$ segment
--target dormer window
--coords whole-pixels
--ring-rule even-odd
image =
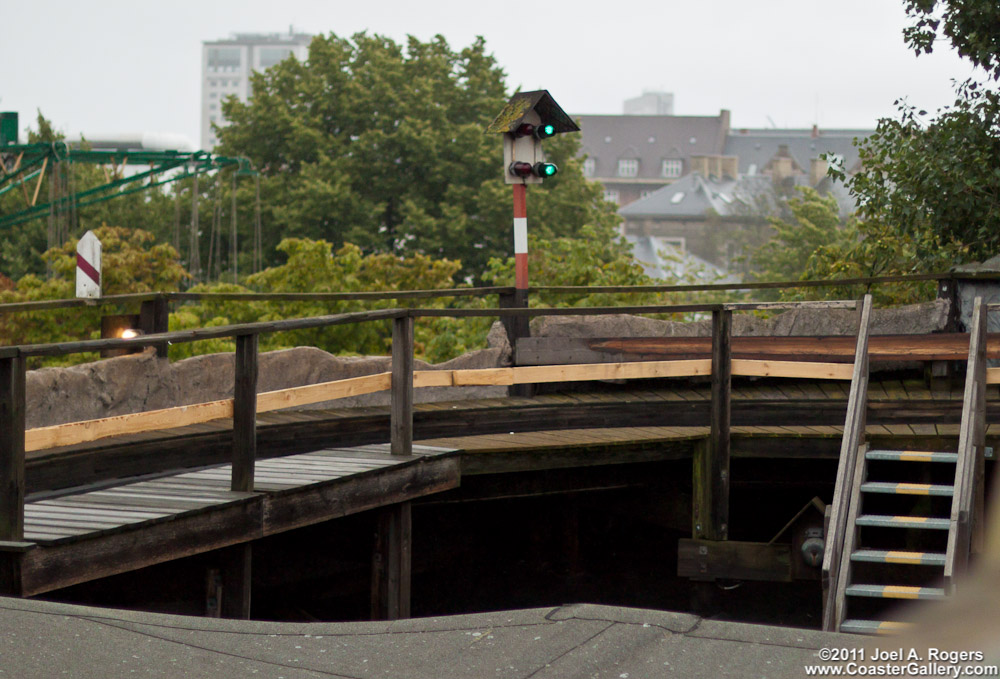
[[[668,159],[663,160],[661,173],[663,178],[679,178],[682,174],[683,168],[683,164],[682,160],[676,159]]]
[[[621,159],[618,163],[618,177],[635,177],[638,175],[639,163],[638,159]]]
[[[593,177],[595,173],[596,169],[596,158],[589,157],[584,160],[582,169],[584,177]]]

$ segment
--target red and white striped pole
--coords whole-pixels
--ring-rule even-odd
[[[527,227],[526,196],[526,184],[513,184],[513,218],[515,265],[515,289],[525,296],[528,286],[528,250]]]

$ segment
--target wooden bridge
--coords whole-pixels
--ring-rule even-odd
[[[869,302],[782,303],[551,309],[395,309],[107,340],[0,348],[0,592],[26,597],[72,584],[212,550],[225,554],[223,614],[248,616],[250,544],[260,537],[366,510],[381,511],[373,574],[373,616],[395,618],[409,615],[410,502],[460,485],[462,475],[672,459],[692,459],[693,478],[692,535],[681,547],[680,572],[696,578],[735,577],[790,578],[789,546],[729,542],[730,458],[742,456],[813,456],[840,460],[823,573],[829,588],[827,612],[842,610],[852,550],[848,535],[859,523],[850,503],[863,472],[851,474],[862,439],[938,443],[967,429],[968,395],[946,386],[868,381],[868,360],[965,359],[969,336],[937,336],[868,342]],[[26,431],[24,404],[25,360],[30,357],[218,338],[237,338],[234,399]],[[534,341],[516,342],[518,366],[482,370],[413,370],[413,323],[416,318],[441,315],[505,317],[511,325],[537,315],[691,312],[712,314],[712,338],[638,341],[613,339],[572,344],[573,364]],[[392,370],[385,373],[257,394],[257,337],[264,332],[388,320],[393,322]],[[732,313],[796,307],[857,309],[861,320],[858,341],[790,339],[759,345],[756,339],[731,337]],[[414,389],[433,386],[520,385],[654,379],[656,388],[525,396],[451,404],[414,404]],[[390,408],[296,411],[287,409],[378,391],[390,392]],[[987,411],[986,383],[1000,380],[986,365],[985,325],[972,333],[982,397],[976,401],[980,412]],[[961,525],[953,563],[962,564],[969,519],[956,519]],[[962,483],[963,508],[982,485]],[[733,387],[733,377],[779,378],[760,382]],[[657,444],[623,451],[615,442],[645,441]],[[701,386],[663,381],[702,377],[709,383]]]

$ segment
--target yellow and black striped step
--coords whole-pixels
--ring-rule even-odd
[[[853,552],[851,556],[852,561],[893,564],[925,565],[930,566],[944,566],[946,557],[945,553],[906,551],[861,549]]]
[[[904,528],[936,530],[948,530],[950,526],[950,519],[944,518],[913,516],[861,515],[857,519],[857,526]]]
[[[846,594],[850,596],[877,598],[908,599],[935,600],[945,598],[946,594],[943,588],[891,585],[852,585],[847,587]]]
[[[866,452],[866,459],[871,460],[879,460],[902,461],[956,463],[958,458],[957,453],[942,452],[910,451],[870,450]]]
[[[912,623],[907,623],[891,621],[868,620],[856,619],[847,619],[842,622],[840,628],[840,632],[849,633],[875,635],[889,635],[896,634],[912,627]]]
[[[954,486],[950,485],[892,482],[866,482],[861,484],[861,492],[906,495],[938,496],[951,497],[954,493]]]

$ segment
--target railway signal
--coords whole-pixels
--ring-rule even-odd
[[[558,173],[558,167],[546,160],[542,146],[542,141],[559,133],[579,131],[579,127],[563,110],[545,89],[515,94],[487,129],[486,133],[498,133],[503,135],[504,164],[504,182],[513,186],[514,219],[515,286],[526,307],[526,293],[528,286],[526,188],[527,184],[539,184]]]

